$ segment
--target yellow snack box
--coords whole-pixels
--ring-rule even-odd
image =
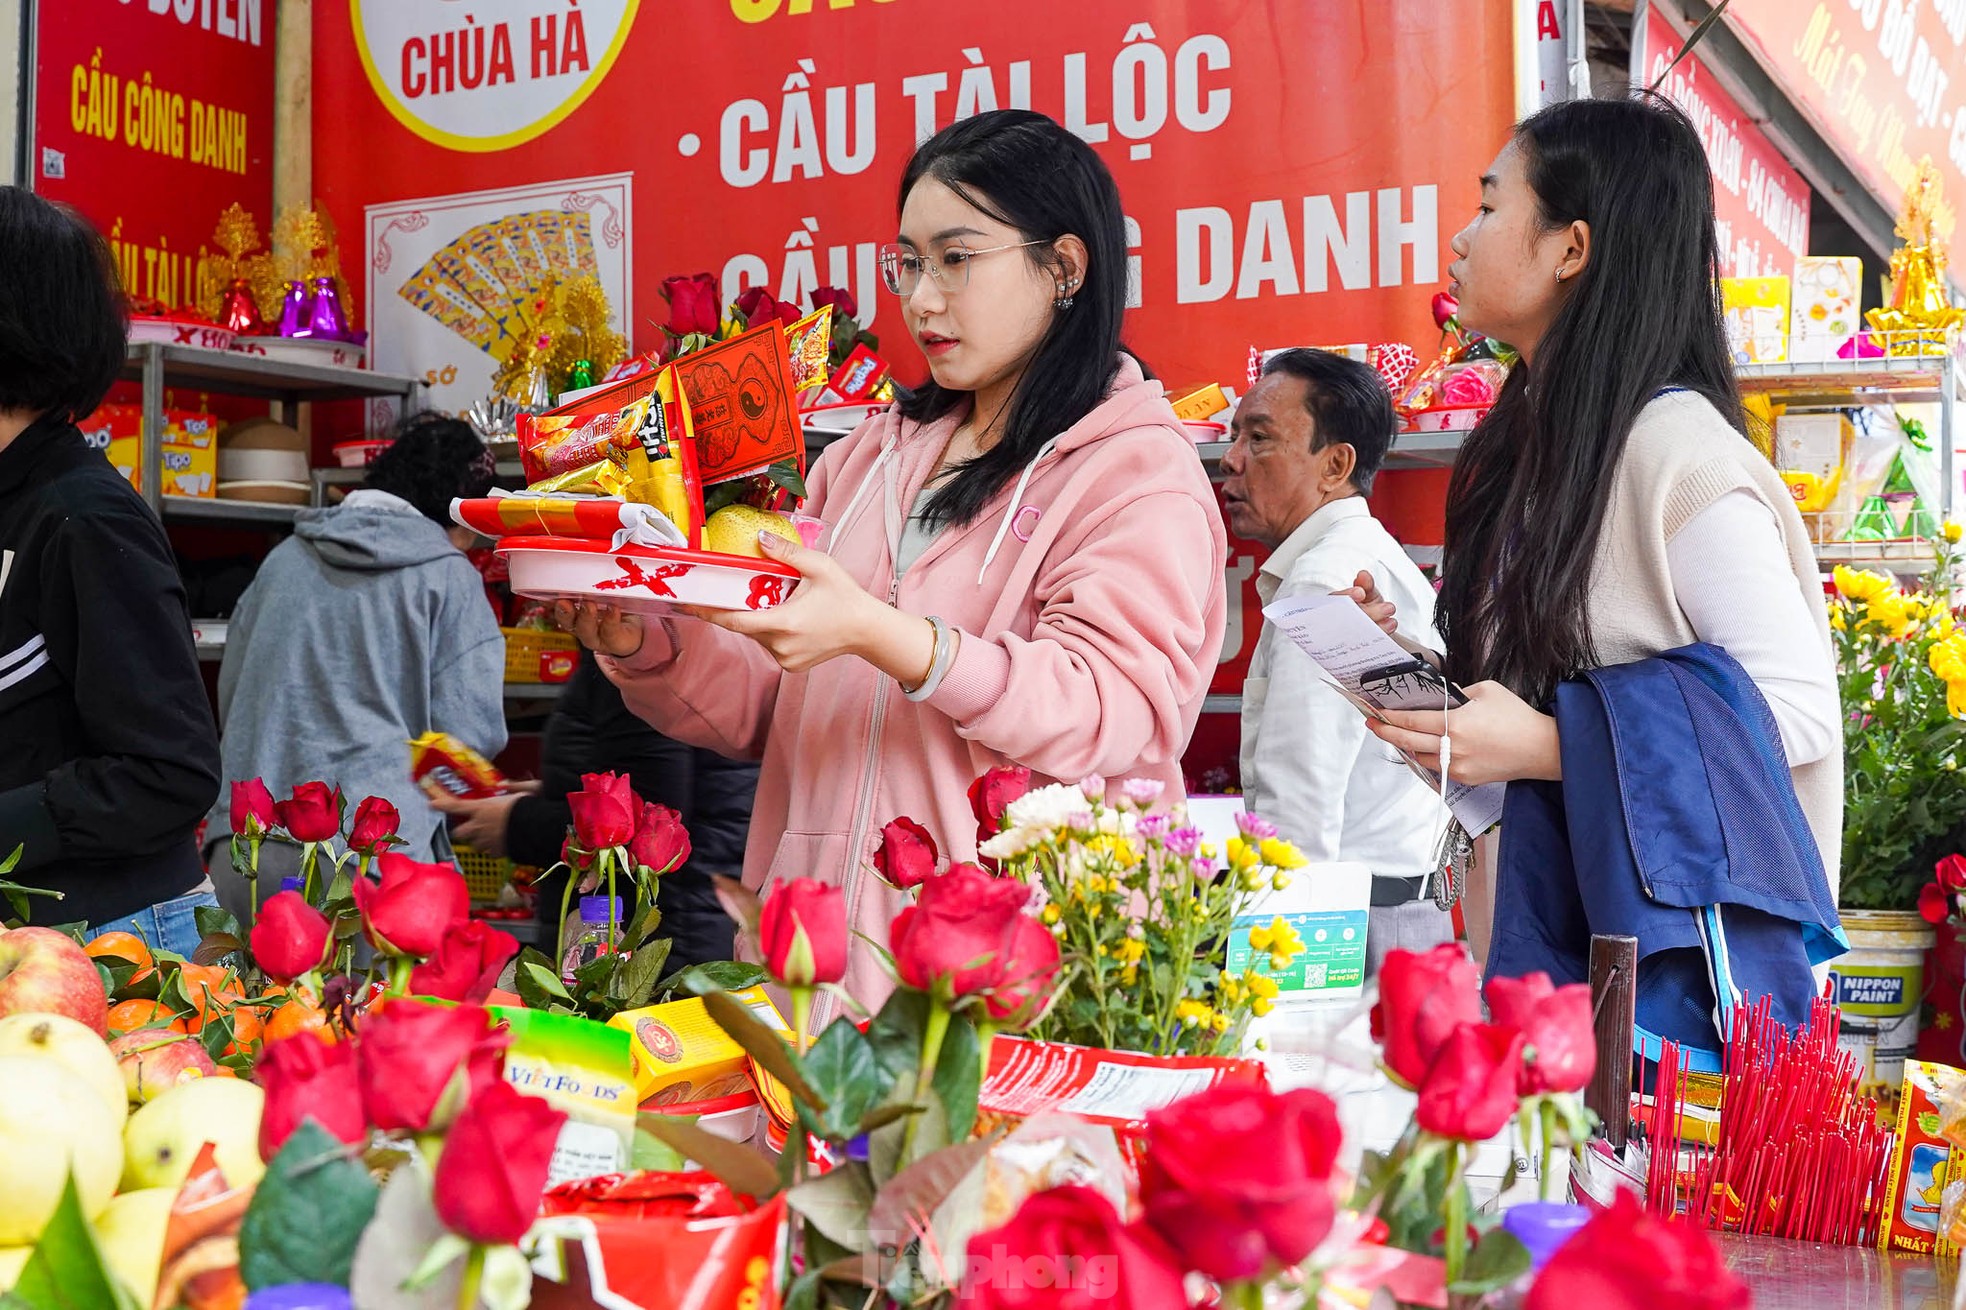
[[[625,1030],[631,1036],[636,1096],[642,1104],[659,1107],[713,1100],[754,1089],[747,1053],[715,1022],[702,999],[693,997],[614,1015],[608,1025]],[[794,1034],[760,985],[730,994],[747,1005],[758,1019],[789,1041]]]
[[[1197,422],[1210,420],[1230,406],[1227,396],[1219,383],[1211,383],[1170,399],[1177,418],[1185,422]]]

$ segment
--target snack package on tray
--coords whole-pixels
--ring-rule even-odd
[[[629,1037],[622,1030],[579,1017],[523,1007],[496,1007],[491,1012],[509,1026],[514,1037],[506,1059],[505,1079],[519,1091],[541,1097],[568,1116],[558,1136],[549,1174],[549,1186],[620,1172],[630,1163],[637,1106]]]
[[[783,1193],[761,1204],[735,1194],[708,1172],[672,1173],[643,1172],[600,1177],[556,1187],[546,1193],[536,1234],[559,1239],[563,1283],[568,1245],[581,1248],[589,1289],[605,1288],[614,1298],[604,1304],[641,1306],[648,1310],[779,1310],[779,1263],[787,1214]]]
[[[702,497],[689,404],[672,365],[584,395],[571,406],[534,416],[520,415],[516,431],[530,492],[614,496],[655,506],[680,530],[692,550],[700,545]]]
[[[506,780],[499,770],[475,750],[447,733],[431,731],[409,742],[412,778],[426,794],[444,793],[462,799],[481,799],[502,794],[506,788]]]
[[[1951,1152],[1966,1140],[1966,1072],[1934,1062],[1906,1061],[1878,1244],[1881,1251],[1952,1257],[1961,1249],[1966,1227],[1960,1226],[1960,1193],[1966,1191],[1954,1178]]]

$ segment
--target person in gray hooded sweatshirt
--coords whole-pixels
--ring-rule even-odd
[[[442,730],[492,758],[507,742],[502,697],[504,643],[481,578],[463,552],[476,535],[450,521],[451,499],[486,495],[496,472],[491,454],[463,421],[428,412],[413,417],[368,471],[366,482],[337,507],[301,513],[294,534],[268,555],[230,620],[218,689],[223,777],[228,783],[261,778],[278,800],[298,784],[316,779],[341,788],[349,811],[371,794],[389,800],[401,815],[399,852],[419,861],[449,860],[451,849],[444,825],[410,778],[408,740]],[[246,924],[251,906],[246,880],[231,868],[228,787],[210,814],[206,854],[222,904]],[[259,875],[262,903],[297,866],[297,851],[269,845],[262,852]]]

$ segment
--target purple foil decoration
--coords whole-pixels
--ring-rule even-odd
[[[311,309],[311,298],[305,284],[299,280],[289,281],[279,323],[279,334],[284,337],[307,336],[309,316]]]
[[[322,276],[315,279],[312,298],[312,307],[309,315],[307,335],[318,339],[347,340],[349,336],[349,327],[339,299],[338,290],[332,277]]]

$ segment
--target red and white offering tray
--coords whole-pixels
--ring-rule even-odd
[[[788,597],[802,576],[795,570],[770,560],[678,548],[628,545],[617,550],[607,541],[541,537],[502,538],[497,549],[508,561],[512,591],[523,597],[546,600],[571,599],[603,602],[627,611],[661,614],[687,604],[717,609],[760,610],[775,607]]]
[[[168,345],[190,346],[225,351],[233,345],[236,335],[230,330],[208,321],[167,316],[133,315],[130,320],[130,340],[134,342],[158,342]]]

